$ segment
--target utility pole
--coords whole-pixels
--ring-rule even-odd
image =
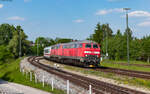
[[[126,11],[126,23],[127,29],[126,27],[127,37],[127,59],[129,65],[129,33],[128,29],[129,31],[128,22],[128,10],[130,10],[130,8],[124,8],[122,9]]]
[[[37,40],[37,57],[38,55],[38,44],[39,46],[38,41],[38,37]]]
[[[21,48],[21,29],[19,32],[19,56],[20,58],[22,53],[21,52],[22,49]]]
[[[105,30],[106,36],[106,57],[108,57],[108,31],[107,33],[109,25],[107,23],[106,32]]]

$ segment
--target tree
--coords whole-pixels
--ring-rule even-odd
[[[12,57],[13,56],[10,52],[6,47],[7,46],[1,45],[0,48],[0,61],[5,62],[7,59]]]
[[[72,41],[72,39],[62,38],[56,38],[55,41],[57,43],[67,43]]]
[[[17,26],[14,32],[13,33],[13,37],[10,41],[8,46],[9,50],[13,53],[15,58],[19,57],[19,52],[20,48],[19,47],[20,39],[21,41],[21,49],[22,55],[24,55],[26,51],[28,43],[27,45],[26,43],[28,42],[26,41],[27,35],[23,32],[23,28],[22,30],[21,26]]]
[[[146,37],[144,37],[142,41],[143,41],[142,44],[142,52],[143,52],[142,56],[146,59],[147,59],[147,62],[150,62],[150,36]]]
[[[15,27],[13,25],[5,24],[1,24],[0,27],[0,45],[3,45],[1,44],[6,45],[7,45],[12,38],[13,36],[13,31],[15,31]]]
[[[141,56],[142,47],[142,43],[140,39],[135,38],[131,41],[130,42],[130,58],[133,60],[139,60]]]
[[[127,29],[126,30],[124,34],[125,37],[127,37],[127,32],[128,32],[129,41],[131,41],[133,39],[132,35],[132,31],[129,27],[127,31]]]
[[[88,40],[92,40],[100,44],[102,44],[103,40],[107,37],[113,36],[112,35],[112,30],[109,26],[109,24],[104,24],[100,25],[100,23],[98,23],[95,30],[94,29],[94,34],[90,35],[90,39],[89,37]]]
[[[124,41],[123,35],[120,33],[120,30],[117,30],[117,34],[116,34],[111,37],[109,37],[107,41],[108,41],[108,50],[109,58],[115,60],[119,60],[124,58],[124,50],[123,45],[125,44]],[[106,53],[106,46],[104,45],[106,45],[105,41],[106,43],[106,39],[105,39],[102,45],[103,47],[102,46],[103,53]]]
[[[101,27],[100,23],[98,23],[95,30],[94,29],[94,34],[91,35],[89,39],[94,41],[100,44],[102,43],[104,36],[103,30],[102,29],[102,25]]]

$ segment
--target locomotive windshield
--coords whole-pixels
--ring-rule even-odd
[[[49,53],[49,49],[47,49],[43,52],[48,53]]]
[[[91,44],[86,44],[85,48],[86,47],[87,48],[91,48]]]
[[[93,44],[93,48],[98,48],[98,45],[97,44]]]

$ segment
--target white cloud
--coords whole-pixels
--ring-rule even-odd
[[[72,21],[76,23],[81,23],[85,21],[81,19],[77,19],[77,20]]]
[[[150,17],[150,12],[144,11],[132,11],[134,12],[130,12],[129,15],[131,17]]]
[[[23,18],[18,16],[15,16],[7,18],[7,20],[13,20],[22,21],[26,20]]]
[[[100,10],[96,12],[96,15],[104,15],[109,14],[114,12],[118,12],[119,13],[123,12],[123,9],[121,8],[113,8],[115,9],[111,9],[105,10],[107,9],[103,10]]]
[[[146,27],[150,26],[150,12],[146,11],[134,11],[129,13],[129,17],[141,17],[146,18],[144,21],[138,24],[137,25],[141,27]]]
[[[138,26],[145,27],[150,26],[150,21],[144,21],[146,22],[139,23]]]
[[[30,2],[32,0],[24,0],[24,2]]]
[[[0,4],[0,8],[3,8],[4,5],[2,4]]]

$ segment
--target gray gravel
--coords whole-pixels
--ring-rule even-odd
[[[51,84],[52,80],[50,79],[53,79],[54,83],[54,88],[60,89],[66,91],[67,89],[67,80],[65,80],[55,75],[49,73],[30,64],[27,60],[27,58],[25,58],[25,59],[21,61],[20,66],[22,73],[24,70],[24,73],[25,71],[24,76],[27,71],[28,73],[31,72],[34,74],[36,74],[38,81],[43,82],[43,74],[45,79],[44,80],[44,82],[47,84]],[[73,83],[69,83],[70,85],[69,84],[70,88],[70,94],[88,94],[88,90],[86,90],[83,88],[79,86],[74,85]]]

